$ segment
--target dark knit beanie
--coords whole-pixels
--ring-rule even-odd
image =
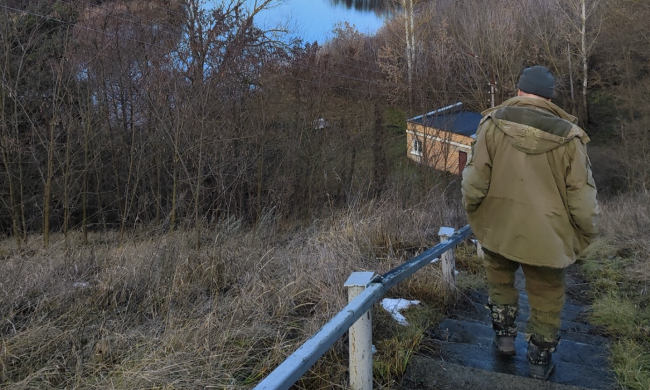
[[[535,66],[525,69],[520,77],[517,87],[519,89],[523,92],[540,96],[546,98],[553,98],[554,94],[554,78],[548,69],[543,66]]]

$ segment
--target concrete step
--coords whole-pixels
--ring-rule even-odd
[[[481,323],[444,319],[432,336],[448,343],[461,344],[470,344],[493,351],[492,342],[494,337],[494,333],[491,326]],[[593,339],[597,343],[591,343],[592,340],[587,337],[587,343],[573,341],[573,340],[562,339],[560,344],[554,355],[555,361],[587,366],[599,371],[608,367],[608,351],[607,344],[600,344],[600,339]],[[516,340],[516,346],[518,355],[525,356],[527,347],[524,333],[519,333]]]
[[[523,349],[518,346],[518,355],[513,358],[504,359],[496,355],[494,349],[469,344],[445,343],[442,354],[445,361],[479,369],[521,377],[528,377],[529,373],[528,363]],[[549,382],[586,388],[603,390],[615,388],[615,382],[606,367],[598,368],[556,360],[556,368],[549,378]]]
[[[532,379],[525,376],[516,376],[462,365],[436,358],[421,356],[415,356],[410,360],[408,369],[401,384],[396,388],[402,390],[445,390],[449,389],[472,390],[585,390],[585,387],[569,385]]]
[[[516,341],[517,356],[510,358],[504,358],[497,355],[492,343],[494,335],[490,325],[482,323],[445,319],[439,326],[432,336],[442,341],[441,357],[444,361],[484,370],[523,377],[528,377],[529,370],[526,355],[527,344],[523,333],[518,334]],[[550,382],[593,389],[614,389],[615,379],[610,370],[607,358],[608,352],[606,344],[600,344],[601,338],[594,336],[596,344],[584,343],[564,339],[554,354],[556,368],[550,379]]]
[[[530,314],[530,307],[524,287],[525,280],[520,269],[516,274],[515,286],[520,290],[520,311],[516,323],[519,332],[516,341],[517,356],[504,358],[498,355],[492,343],[494,337],[489,310],[485,306],[488,299],[486,291],[465,291],[463,303],[429,335],[433,338],[441,341],[440,357],[416,357],[411,361],[402,389],[469,389],[473,390],[490,389],[616,389],[616,382],[608,361],[608,340],[600,335],[597,328],[587,323],[589,308],[568,300],[562,312],[561,343],[553,356],[556,366],[548,382],[528,378],[530,368],[526,357],[525,324]]]

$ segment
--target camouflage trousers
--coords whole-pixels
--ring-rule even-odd
[[[519,292],[514,285],[516,270],[521,266],[525,276],[526,289],[531,310],[526,327],[526,333],[536,335],[546,341],[554,341],[558,339],[561,320],[560,315],[565,303],[566,275],[566,269],[533,266],[520,263],[510,260],[496,253],[485,250],[484,265],[486,271],[489,291],[489,301],[488,306],[492,310],[494,330],[499,334],[499,329],[503,327],[502,334],[506,334],[513,329],[518,306]],[[499,313],[503,313],[503,320],[499,317]],[[498,318],[494,318],[495,314]]]

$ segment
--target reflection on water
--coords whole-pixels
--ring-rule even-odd
[[[369,12],[373,12],[378,15],[384,15],[384,16],[388,13],[387,0],[330,0],[331,5],[345,5],[349,9],[353,8],[358,11]]]

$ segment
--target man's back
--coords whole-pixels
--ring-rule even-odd
[[[574,118],[553,104],[541,99],[526,97],[516,97],[489,111],[480,126],[468,165],[463,174],[463,193],[469,221],[475,234],[484,247],[505,257],[525,264],[563,268],[574,262],[577,256],[588,244],[588,240],[595,232],[595,217],[597,213],[596,190],[590,171],[585,145],[589,139],[583,130],[571,123]]]

